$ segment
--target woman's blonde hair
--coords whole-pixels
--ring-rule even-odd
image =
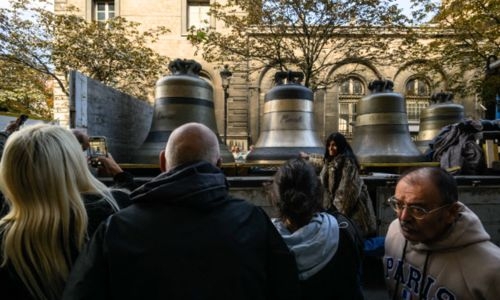
[[[108,201],[116,211],[118,208],[108,188],[91,174],[79,143],[71,131],[55,125],[38,124],[24,128],[11,135],[7,141],[0,164],[0,187],[10,207],[9,213],[0,220],[0,229],[3,235],[2,266],[11,265],[34,297],[38,299],[60,299],[76,250],[80,251],[86,239],[88,219],[81,193],[92,193],[101,195],[104,201]]]

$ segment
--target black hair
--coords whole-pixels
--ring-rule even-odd
[[[330,156],[328,148],[331,141],[334,141],[337,148],[338,154],[341,154],[348,157],[351,157],[355,163],[358,169],[360,168],[359,163],[350,145],[347,141],[344,135],[338,132],[334,132],[327,137],[325,144],[326,147],[324,156],[325,162],[326,162],[334,158]]]
[[[280,218],[291,223],[293,227],[297,229],[309,223],[314,213],[322,211],[322,186],[313,166],[302,158],[293,158],[288,161],[282,166],[278,170],[274,176],[274,203],[277,207],[279,212]]]

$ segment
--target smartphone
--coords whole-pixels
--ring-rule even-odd
[[[92,167],[97,167],[101,165],[97,158],[100,156],[108,156],[108,151],[106,142],[106,138],[103,136],[90,136],[89,138],[89,142],[88,155],[90,159],[90,163]]]

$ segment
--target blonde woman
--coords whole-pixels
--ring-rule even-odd
[[[72,264],[84,244],[99,224],[118,209],[115,198],[109,189],[95,178],[89,171],[85,157],[81,154],[81,147],[72,132],[59,126],[40,124],[24,128],[12,134],[7,141],[0,164],[0,187],[9,206],[9,211],[0,221],[0,283],[3,293],[14,299],[59,299]]]

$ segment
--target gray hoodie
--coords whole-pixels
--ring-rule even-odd
[[[291,233],[279,219],[272,219],[273,223],[283,238],[289,249],[294,253],[299,273],[299,279],[304,281],[318,272],[330,261],[337,251],[339,242],[339,227],[336,219],[332,215],[325,213],[316,213],[311,220],[310,223]]]

